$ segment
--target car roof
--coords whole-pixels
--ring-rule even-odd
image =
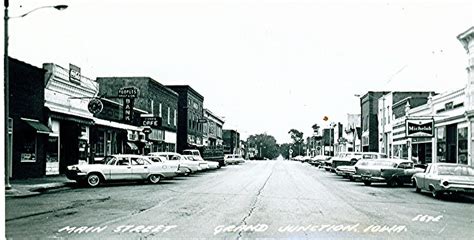
[[[151,152],[148,154],[174,154],[181,155],[181,154],[174,152]]]
[[[463,164],[451,163],[430,163],[431,165],[440,166],[460,166],[473,167],[468,165]]]
[[[108,156],[119,157],[142,157],[146,158],[147,156],[136,154],[113,154]]]

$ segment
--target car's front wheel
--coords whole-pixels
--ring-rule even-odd
[[[413,187],[415,187],[415,192],[420,193],[421,192],[421,188],[418,187],[416,180],[413,180]]]
[[[155,184],[159,183],[161,179],[161,176],[159,175],[150,175],[148,179],[150,183]]]
[[[433,197],[433,198],[438,199],[440,198],[442,193],[438,191],[437,191],[433,188],[431,189],[431,193]]]
[[[86,181],[88,186],[92,187],[96,187],[96,186],[100,185],[101,181],[101,178],[99,174],[95,173],[92,173],[87,176],[87,181]]]
[[[366,186],[370,186],[371,184],[371,182],[369,181],[363,181],[364,185]]]

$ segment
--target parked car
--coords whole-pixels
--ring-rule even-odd
[[[327,171],[330,171],[332,167],[332,156],[331,158],[323,162],[322,167],[323,168]]]
[[[157,157],[155,156],[162,157],[168,161],[174,161],[180,164],[180,174],[183,175],[187,175],[190,173],[194,173],[203,169],[200,167],[198,162],[189,160],[182,155],[174,152],[152,152],[147,155],[153,160],[152,156],[153,157]]]
[[[321,155],[317,155],[313,157],[307,162],[310,164],[317,167],[321,165],[321,163],[325,161],[330,159],[331,157],[329,156]]]
[[[234,164],[245,163],[245,161],[241,155],[235,154],[225,154],[224,157],[224,161],[226,165],[230,165]]]
[[[338,166],[336,169],[336,174],[337,174],[344,177],[349,179],[351,181],[355,181],[360,179],[361,178],[360,176],[356,174],[356,167],[359,166],[365,166],[369,164],[369,161],[373,161],[373,159],[361,159],[354,165],[348,165]]]
[[[414,164],[411,160],[399,159],[376,159],[371,161],[367,161],[367,164],[360,165],[356,167],[356,174],[360,176],[363,183],[367,186],[374,182],[383,182],[392,187],[396,186],[400,186],[406,183],[410,183],[413,175],[418,172],[423,172],[424,170],[420,168],[414,168]]]
[[[194,160],[198,162],[205,167],[206,166],[208,167],[204,169],[217,169],[221,167],[221,164],[217,161],[208,161],[202,158],[200,154],[199,150],[195,149],[186,149],[188,150],[183,150],[183,155],[187,156],[191,156]]]
[[[460,164],[444,163],[432,163],[434,164],[429,164],[424,172],[414,174],[412,178],[412,182],[416,192],[420,192],[423,190],[430,191],[434,198],[438,198],[447,193],[461,193],[474,194],[474,167]]]
[[[91,187],[95,187],[99,185],[103,182],[112,181],[121,181],[130,180],[139,181],[148,180],[148,182],[156,184],[163,178],[167,178],[177,176],[179,167],[179,163],[157,161],[159,162],[154,162],[145,156],[129,154],[118,154],[105,157],[104,164],[80,164],[68,166],[66,172],[67,179],[75,180],[79,183],[85,183]]]
[[[333,159],[331,169],[332,172],[336,172],[336,168],[339,166],[351,165],[355,165],[359,159],[375,159],[386,158],[388,157],[384,154],[375,152],[341,152],[336,155]]]

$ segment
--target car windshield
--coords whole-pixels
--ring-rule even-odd
[[[438,166],[438,175],[447,175],[466,176],[474,176],[474,168],[467,166]]]
[[[103,159],[103,163],[107,165],[115,165],[115,164],[117,160],[117,158],[112,156],[107,156]]]

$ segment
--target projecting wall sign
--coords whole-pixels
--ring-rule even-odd
[[[432,119],[406,119],[406,137],[433,137],[434,135],[434,120]]]

